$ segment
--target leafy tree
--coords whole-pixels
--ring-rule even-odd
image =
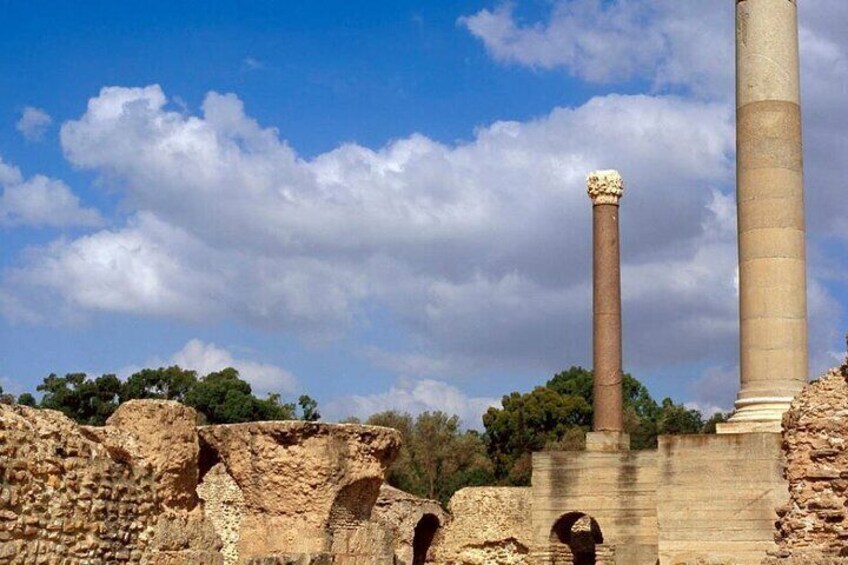
[[[703,427],[700,433],[708,434],[712,434],[716,433],[717,424],[726,422],[730,417],[731,413],[716,412],[705,422]]]
[[[566,437],[573,438],[573,428],[586,426],[591,420],[591,406],[583,397],[573,394],[562,394],[548,387],[537,387],[532,392],[524,394],[516,392],[502,398],[502,408],[491,407],[482,417],[487,434],[489,455],[494,465],[495,475],[503,483],[520,485],[529,483],[530,473],[530,453],[563,441]]]
[[[162,367],[155,369],[144,369],[131,375],[122,386],[120,397],[121,402],[133,399],[156,399],[173,400],[181,402],[185,402],[186,395],[197,385],[198,379],[195,371],[182,369],[177,365],[166,368]]]
[[[103,425],[110,415],[114,412],[118,405],[119,395],[122,384],[115,374],[106,374],[92,380],[84,373],[70,373],[62,377],[52,374],[45,378],[42,384],[38,386],[37,390],[44,393],[40,407],[58,410],[77,422],[88,425]]]
[[[413,464],[411,445],[413,436],[414,421],[408,413],[402,413],[392,410],[376,413],[365,420],[364,424],[392,428],[400,432],[402,440],[401,448],[395,461],[386,473],[386,481],[393,486],[402,490],[421,496],[425,495],[418,481]]]
[[[669,398],[665,398],[662,402],[661,409],[657,421],[657,427],[660,435],[666,434],[670,435],[693,434],[701,433],[704,427],[704,423],[701,413],[696,410],[686,408],[682,405],[677,405]]]
[[[387,479],[390,484],[413,494],[439,500],[445,504],[456,490],[468,486],[491,484],[492,477],[491,464],[486,455],[484,443],[477,432],[460,430],[459,418],[440,412],[424,412],[414,419],[408,414],[402,414],[395,411],[388,411],[373,415],[365,422],[370,425],[379,425],[396,429],[401,432],[403,442],[399,456],[388,472]]]
[[[556,374],[545,386],[564,395],[572,395],[584,398],[590,407],[587,419],[581,424],[591,426],[593,411],[593,371],[573,366],[567,370]],[[623,398],[625,411],[630,410],[640,419],[654,419],[658,416],[659,407],[643,384],[629,374],[624,372],[622,379]]]
[[[22,393],[18,398],[17,403],[23,406],[34,407],[37,405],[36,400],[31,393]]]
[[[504,397],[501,408],[490,408],[483,418],[487,433],[487,448],[494,464],[497,480],[507,484],[528,484],[531,472],[531,452],[546,449],[581,449],[585,432],[592,426],[593,372],[580,367],[572,367],[553,376],[546,385],[526,394],[514,393]],[[624,401],[624,429],[630,435],[632,449],[656,448],[659,434],[701,433],[714,430],[715,422],[709,421],[711,428],[706,426],[700,413],[666,399],[660,405],[653,399],[645,386],[629,374],[624,374],[622,382]]]
[[[15,404],[15,398],[13,394],[4,393],[2,386],[0,386],[0,404],[5,404],[10,405]]]
[[[321,416],[318,410],[318,403],[308,395],[302,395],[299,397],[298,404],[301,407],[302,415],[301,419],[307,421],[316,421],[320,420]]]
[[[271,394],[266,400],[258,399],[253,395],[250,384],[240,378],[238,371],[232,367],[208,374],[202,378],[185,393],[185,403],[198,410],[209,424],[221,424],[268,420],[283,420],[294,419],[295,409],[293,404],[282,404],[278,394]]]

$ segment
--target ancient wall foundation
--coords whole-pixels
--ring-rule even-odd
[[[0,406],[0,563],[84,565],[90,563],[211,564],[221,563],[218,538],[198,507],[193,487],[183,490],[197,472],[197,437],[194,433],[195,411],[175,403],[152,402],[124,404],[104,428],[79,427],[59,412],[16,406]]]
[[[531,489],[527,488],[476,487],[463,489],[454,494],[448,505],[451,519],[446,526],[437,532],[432,549],[431,562],[448,565],[481,565],[495,563],[507,565],[529,565],[532,535],[529,519],[532,509]]]
[[[290,559],[300,555],[343,555],[354,558],[390,559],[393,552],[388,540],[390,536],[371,520],[371,514],[378,497],[386,468],[395,458],[400,446],[400,433],[384,428],[299,422],[261,422],[199,428],[202,471],[214,472],[207,486],[205,472],[201,493],[216,505],[226,498],[239,501],[241,509],[226,520],[219,519],[220,534],[229,544],[226,551],[240,562],[261,559]]]
[[[540,563],[553,554],[563,554],[574,551],[569,545],[570,531],[576,522],[585,516],[594,521],[599,531],[594,540],[597,552],[606,554],[608,562],[637,565],[655,565],[657,558],[657,470],[656,452],[625,451],[621,452],[540,452],[533,455],[532,513],[533,551]],[[614,551],[615,557],[608,555]]]
[[[392,565],[400,555],[423,564],[426,550],[415,560],[415,548],[427,534],[430,540],[446,518],[438,504],[398,492],[383,497],[379,511],[374,515],[386,468],[393,462],[400,445],[399,433],[386,428],[294,422],[271,422],[198,428],[196,411],[172,401],[131,401],[121,406],[103,427],[79,426],[58,412],[17,406],[0,406],[0,564],[90,565],[105,564],[181,565],[294,564]],[[422,521],[432,529],[418,536],[416,528]],[[434,525],[423,518],[435,517]]]
[[[789,501],[776,509],[779,516],[776,535],[778,549],[772,553],[774,563],[848,563],[848,434],[848,365],[828,372],[819,380],[807,386],[795,399],[783,419],[782,449],[786,460],[785,474],[789,487]]]
[[[699,559],[707,563],[728,563],[740,565],[757,565],[774,546],[773,538],[774,522],[777,517],[773,508],[787,500],[788,494],[784,475],[779,433],[758,433],[715,435],[665,436],[660,437],[657,465],[658,469],[658,510],[659,557],[661,563],[696,563]]]

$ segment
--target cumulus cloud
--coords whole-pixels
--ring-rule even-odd
[[[237,369],[241,377],[250,383],[255,393],[264,394],[273,392],[280,393],[290,393],[296,390],[297,386],[296,378],[288,371],[275,365],[261,363],[245,359],[236,358],[227,350],[219,347],[212,343],[205,343],[197,339],[191,339],[182,349],[171,356],[168,363],[177,365],[183,368],[194,370],[200,375],[204,375],[230,367]]]
[[[393,410],[416,415],[426,411],[441,411],[451,415],[458,415],[466,428],[482,428],[482,415],[489,407],[498,405],[499,399],[480,397],[470,397],[457,388],[444,382],[431,379],[412,380],[408,379],[401,379],[387,391],[370,395],[355,395],[331,402],[326,407],[325,411],[329,418],[336,420],[351,416],[363,419],[378,412]]]
[[[50,115],[43,110],[32,106],[26,106],[23,111],[21,117],[16,124],[16,128],[24,137],[28,141],[40,141],[49,126],[52,122]]]
[[[656,88],[684,86],[697,94],[716,94],[727,96],[732,92],[733,68],[733,44],[732,7],[719,8],[711,2],[666,0],[559,0],[552,3],[551,13],[544,22],[524,23],[516,17],[514,3],[504,3],[494,10],[484,9],[474,14],[460,18],[459,23],[482,41],[492,56],[501,61],[545,69],[562,68],[586,81],[600,83],[624,83],[632,80],[647,81]]]
[[[500,59],[543,68],[563,67],[587,80],[611,83],[634,79],[648,82],[653,95],[604,95],[523,123],[504,121],[480,127],[470,142],[447,146],[417,133],[375,149],[349,143],[309,160],[299,156],[276,130],[257,124],[234,94],[209,93],[198,115],[173,110],[160,87],[102,89],[79,119],[63,124],[61,138],[65,155],[74,165],[94,171],[123,195],[131,219],[123,226],[32,250],[18,269],[5,272],[0,301],[6,316],[32,320],[45,310],[77,314],[99,310],[203,320],[232,317],[250,325],[324,339],[368,325],[371,311],[386,311],[408,339],[409,348],[372,344],[366,354],[375,365],[422,379],[514,369],[552,372],[569,363],[590,363],[590,208],[583,181],[588,170],[615,167],[623,171],[627,186],[621,210],[626,368],[639,374],[674,363],[731,368],[737,361],[735,204],[733,200],[732,7],[722,12],[702,2],[607,2],[576,0],[556,3],[549,21],[524,25],[508,7],[482,12],[461,20]],[[808,212],[813,241],[845,233],[848,213],[832,179],[846,176],[839,147],[845,147],[844,113],[839,105],[846,49],[837,25],[807,17],[802,32],[808,148]],[[830,352],[840,309],[813,267],[811,286],[811,345]],[[691,389],[702,406],[722,406],[726,399],[712,398],[707,386]],[[395,397],[413,398],[419,380],[396,386]],[[844,270],[843,261],[836,259],[829,272]],[[554,40],[575,42],[575,47],[545,43]]]
[[[478,130],[474,141],[449,147],[417,134],[374,150],[350,143],[310,160],[301,159],[273,129],[258,126],[235,95],[209,94],[198,117],[169,110],[164,92],[157,85],[143,88],[105,88],[80,119],[62,125],[61,137],[66,156],[76,165],[96,171],[125,194],[127,207],[136,211],[125,226],[33,250],[23,266],[5,274],[6,314],[29,320],[41,309],[126,312],[198,320],[233,316],[252,325],[325,338],[367,324],[369,307],[386,308],[417,345],[415,351],[389,351],[383,360],[423,363],[437,358],[427,374],[486,371],[493,367],[553,371],[565,362],[589,362],[590,202],[584,191],[587,171],[615,165],[628,180],[622,219],[628,339],[637,339],[630,361],[643,367],[728,354],[735,337],[734,244],[726,193],[732,177],[733,115],[726,105],[663,97],[608,95],[574,108],[558,108],[531,123],[499,122]]]
[[[64,228],[69,227],[96,227],[102,225],[103,221],[99,213],[94,209],[82,207],[79,199],[63,181],[38,175],[25,180],[17,167],[7,164],[0,157],[0,185],[4,189],[0,200],[0,226],[7,227],[23,226]]]

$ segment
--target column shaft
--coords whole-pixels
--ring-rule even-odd
[[[621,318],[620,254],[619,243],[619,206],[615,204],[594,204],[593,209],[593,238],[594,242],[593,261],[593,319],[594,415],[593,430],[622,432],[623,425]]]
[[[778,425],[782,414],[807,379],[807,320],[804,211],[797,8],[795,0],[737,0],[737,183],[740,308],[740,388],[733,422],[772,422]]]

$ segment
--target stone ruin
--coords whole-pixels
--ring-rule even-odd
[[[848,564],[848,449],[848,361],[842,367],[829,372],[816,382],[810,384],[796,398],[783,418],[783,450],[785,458],[785,476],[789,486],[789,503],[776,509],[778,514],[776,540],[779,548],[765,563],[770,565],[819,564]]]
[[[150,400],[125,402],[103,427],[79,426],[57,411],[0,405],[0,564],[45,565],[143,564],[148,565],[280,565],[284,564],[423,565],[437,530],[449,520],[437,502],[424,500],[383,485],[383,476],[400,449],[400,434],[394,430],[379,427],[298,422],[269,422],[196,427],[197,412],[175,402]]]

